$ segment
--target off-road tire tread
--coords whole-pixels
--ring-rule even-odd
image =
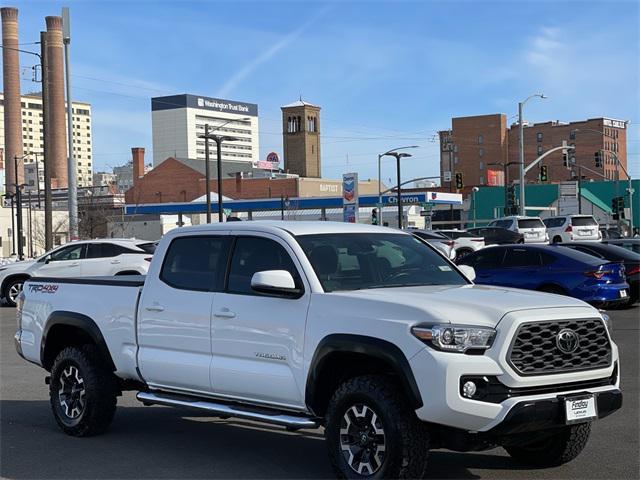
[[[552,467],[562,465],[573,460],[582,452],[588,441],[591,429],[591,422],[566,427],[564,431],[558,433],[557,436],[546,451],[536,450],[529,450],[526,446],[522,447],[505,447],[506,452],[518,462],[539,467]]]
[[[52,376],[50,384],[50,402],[56,421],[62,430],[70,436],[85,437],[98,435],[106,431],[114,418],[119,391],[117,379],[105,360],[101,356],[95,345],[83,345],[79,347],[68,347],[62,350],[55,359],[51,372]],[[87,404],[83,419],[76,425],[71,427],[62,423],[57,414],[55,404],[58,400],[57,383],[57,376],[62,364],[67,360],[71,360],[77,363],[81,368],[83,379],[85,383]]]
[[[398,428],[402,445],[402,458],[386,458],[386,462],[392,461],[392,465],[387,465],[384,470],[384,478],[424,478],[428,464],[429,437],[426,426],[417,418],[415,413],[401,393],[401,387],[389,377],[381,375],[366,375],[349,379],[340,385],[331,398],[325,418],[325,435],[329,452],[330,461],[338,478],[349,478],[340,468],[341,455],[330,442],[331,430],[335,428],[339,429],[343,414],[338,409],[341,399],[350,394],[362,394],[372,397],[385,406],[384,411],[385,415],[391,416],[393,422]],[[371,478],[378,478],[377,474]],[[349,472],[356,476],[355,472]]]

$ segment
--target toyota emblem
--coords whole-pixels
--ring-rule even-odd
[[[563,329],[557,334],[556,339],[556,345],[559,350],[563,353],[568,354],[572,353],[576,351],[579,345],[579,337],[577,333],[570,329]]]

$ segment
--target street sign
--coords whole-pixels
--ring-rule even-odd
[[[443,172],[443,181],[448,182],[450,182],[452,179],[452,172],[450,171],[447,171]]]
[[[420,216],[425,217],[429,217],[431,216],[431,212],[427,210],[421,210],[420,212]]]

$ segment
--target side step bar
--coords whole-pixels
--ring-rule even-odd
[[[319,423],[312,418],[285,414],[275,411],[260,408],[250,409],[250,407],[220,403],[192,397],[172,395],[168,396],[159,393],[143,392],[137,392],[136,399],[148,405],[152,404],[168,406],[185,407],[208,411],[220,416],[233,417],[257,421],[277,425],[284,426],[290,429],[297,429],[308,428],[313,429],[318,427]]]

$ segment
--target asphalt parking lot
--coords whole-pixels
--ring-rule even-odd
[[[58,428],[50,411],[43,370],[20,359],[14,349],[15,309],[0,307],[0,475],[4,478],[330,478],[333,474],[329,465],[321,431],[289,432],[244,421],[215,419],[193,412],[161,407],[145,407],[136,401],[132,392],[127,392],[119,401],[119,407],[111,430],[103,436],[81,439],[65,436]],[[466,479],[489,478],[547,479],[556,478],[638,478],[640,474],[639,451],[639,339],[640,307],[610,312],[614,325],[614,338],[621,351],[622,388],[625,396],[623,408],[611,417],[595,423],[590,442],[584,452],[574,462],[558,468],[542,470],[524,469],[499,449],[478,453],[431,452],[430,478],[457,478]]]

